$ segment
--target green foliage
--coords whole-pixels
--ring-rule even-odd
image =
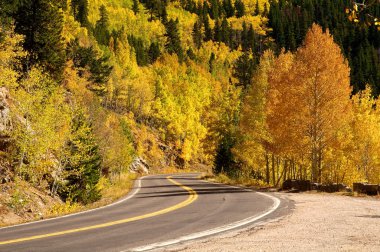
[[[99,150],[94,137],[91,126],[88,121],[88,119],[82,111],[76,111],[75,115],[72,122],[71,133],[72,135],[67,145],[69,153],[69,156],[63,167],[66,175],[62,184],[58,190],[58,194],[66,201],[80,202],[86,204],[96,201],[101,197],[96,187],[100,177],[101,162],[101,158],[99,154]]]
[[[89,87],[99,95],[104,95],[106,91],[106,84],[110,77],[112,70],[112,66],[109,65],[109,57],[105,56],[100,57],[93,47],[83,47],[79,45],[78,41],[74,41],[70,45],[68,57],[73,60],[74,66],[78,68],[80,76],[85,76],[87,70],[90,74],[88,79],[94,83]]]
[[[61,11],[55,1],[47,0],[41,0],[37,1],[33,0],[26,0],[20,2],[11,14],[15,21],[15,30],[16,32],[25,36],[24,44],[23,47],[29,54],[24,64],[25,71],[34,66],[39,65],[43,67],[55,78],[60,80],[62,76],[65,60],[65,55],[64,46],[62,38],[63,20],[63,16]]]
[[[167,39],[167,41],[165,45],[166,49],[169,54],[177,54],[180,60],[184,60],[183,59],[184,56],[179,33],[178,26],[179,21],[178,20],[169,20],[166,24],[165,26],[166,30],[165,36]]]
[[[257,63],[250,52],[245,52],[239,57],[235,63],[234,67],[234,71],[233,75],[238,81],[237,86],[241,86],[245,89],[248,88],[251,83],[255,68]]]
[[[89,27],[88,12],[89,12],[88,7],[88,0],[72,0],[71,3],[71,7],[75,20],[79,22],[83,27]]]
[[[235,173],[238,168],[237,164],[235,160],[235,157],[232,151],[232,150],[236,143],[236,138],[231,134],[229,133],[224,135],[222,140],[220,142],[217,150],[213,167],[213,172],[216,174],[225,173],[229,175],[231,175]]]
[[[108,15],[109,15],[105,6],[103,4],[99,9],[100,14],[100,18],[96,23],[94,31],[94,35],[97,40],[99,44],[103,45],[108,46],[110,38],[109,25],[109,19]]]
[[[365,89],[366,84],[370,84],[375,95],[380,94],[380,78],[379,74],[380,64],[380,59],[378,53],[380,46],[380,32],[375,25],[366,26],[367,22],[352,22],[343,10],[351,6],[351,1],[347,0],[342,1],[328,0],[323,1],[315,0],[299,1],[295,0],[289,1],[281,0],[272,2],[269,14],[269,24],[273,29],[272,36],[276,41],[278,50],[284,48],[288,50],[295,51],[302,43],[307,31],[313,22],[317,23],[325,29],[329,29],[333,35],[335,41],[341,48],[346,58],[349,60],[351,69],[351,83],[354,93],[359,91]],[[364,16],[376,17],[380,11],[380,4],[376,3],[365,10]]]

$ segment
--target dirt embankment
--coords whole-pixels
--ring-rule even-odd
[[[362,198],[323,194],[304,193],[300,194],[278,194],[282,197],[287,197],[294,201],[295,208],[292,213],[277,221],[269,223],[265,225],[251,228],[238,233],[225,234],[221,236],[199,241],[169,249],[167,251],[213,251],[217,252],[224,251],[324,251],[380,251],[380,200],[373,198]]]
[[[56,206],[61,206],[62,202],[58,197],[54,198],[48,195],[48,192],[36,189],[25,182],[20,182],[16,185],[12,182],[5,184],[0,184],[0,226],[5,226],[41,219],[52,215],[52,210]]]

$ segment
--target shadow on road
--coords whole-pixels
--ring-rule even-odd
[[[243,193],[247,193],[250,192],[243,189],[237,188],[203,188],[199,189],[197,188],[193,188],[198,186],[200,185],[193,186],[195,187],[192,187],[196,193],[200,195],[215,194],[230,194]],[[159,192],[157,192],[141,193],[137,194],[142,196],[137,196],[137,198],[148,198],[167,197],[171,197],[189,195],[188,191],[182,190],[167,190],[169,191]],[[172,187],[171,185],[166,187],[168,187],[168,188]],[[161,188],[166,186],[160,186]],[[201,185],[199,186],[203,186],[205,185]]]

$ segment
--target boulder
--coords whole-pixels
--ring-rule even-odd
[[[378,194],[380,190],[379,189],[379,185],[375,184],[358,183],[354,183],[353,186],[353,191],[359,193],[365,194],[373,196]]]
[[[3,135],[5,135],[8,131],[12,129],[11,119],[9,106],[8,102],[9,96],[7,89],[5,87],[1,87],[0,90],[0,136]]]
[[[9,131],[13,130],[12,129],[11,119],[9,105],[8,100],[9,98],[7,89],[1,86],[0,90],[0,153],[2,152],[1,151],[5,151],[8,145],[10,140],[9,135]]]
[[[284,190],[289,190],[293,189],[301,191],[306,191],[311,190],[311,184],[310,180],[289,180],[291,179],[284,181],[282,188]]]
[[[150,168],[148,164],[143,158],[139,157],[135,158],[131,165],[130,164],[129,171],[132,173],[149,174],[149,168]]]

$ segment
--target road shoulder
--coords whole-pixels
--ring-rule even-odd
[[[263,221],[243,230],[233,232],[169,248],[164,251],[262,251],[380,251],[380,234],[379,230],[380,218],[380,200],[368,198],[357,198],[326,194],[315,194],[311,193],[291,194],[278,193],[276,195],[282,198],[286,196],[294,205],[294,209],[287,214],[280,217],[282,213],[278,213],[278,218]],[[293,207],[289,204],[289,210]]]

